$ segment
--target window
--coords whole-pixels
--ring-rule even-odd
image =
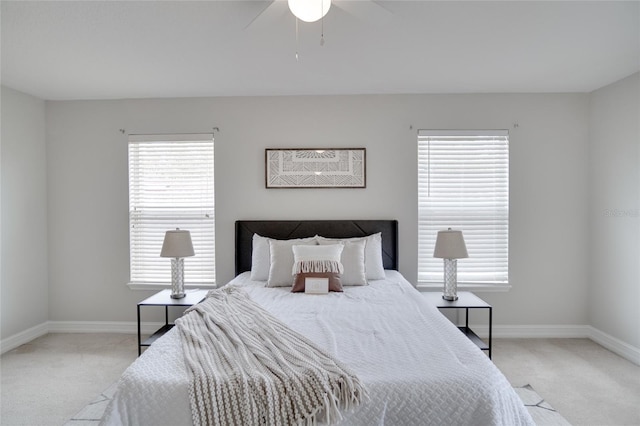
[[[458,282],[461,286],[476,287],[483,286],[508,287],[509,198],[509,143],[507,131],[433,131],[419,130],[418,135],[418,250],[418,280],[421,285],[443,285],[443,259],[432,258],[437,231],[449,228],[462,230],[470,258],[458,261]]]
[[[129,135],[129,216],[130,238],[130,287],[147,288],[151,285],[171,285],[171,268],[169,259],[159,257],[166,230],[179,228],[190,231],[196,256],[184,258],[185,285],[215,285],[214,146],[213,135],[192,135]]]

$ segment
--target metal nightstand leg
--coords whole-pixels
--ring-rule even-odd
[[[137,305],[137,323],[138,343],[138,356],[142,355],[141,354],[141,326],[140,309],[140,305]]]
[[[489,307],[489,352],[489,358],[492,359],[492,307]]]

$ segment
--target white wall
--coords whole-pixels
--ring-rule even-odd
[[[591,325],[600,330],[635,347],[640,348],[640,72],[625,79],[591,93],[590,110],[589,178],[590,196],[589,206],[590,218],[589,224],[590,240],[590,276],[588,320]]]
[[[45,131],[45,103],[41,100],[2,86],[1,91],[1,162],[0,166],[1,172],[1,271],[0,275],[1,325],[0,339],[4,339],[48,321],[47,225],[46,158]]]
[[[587,199],[588,94],[498,95],[417,95],[205,98],[153,100],[47,102],[47,127],[50,251],[50,319],[56,321],[134,321],[136,303],[150,293],[128,290],[127,136],[118,131],[125,128],[127,133],[153,133],[210,132],[214,126],[221,129],[216,135],[216,193],[217,279],[222,284],[233,277],[234,220],[244,219],[393,218],[400,222],[400,270],[410,281],[415,282],[417,257],[417,129],[510,129],[511,139],[511,279],[513,288],[510,292],[484,294],[494,305],[495,324],[586,324],[587,318]],[[367,189],[266,190],[264,183],[264,149],[270,147],[367,147]]]

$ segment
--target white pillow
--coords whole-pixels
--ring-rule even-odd
[[[341,257],[341,261],[343,265],[344,271],[341,278],[341,282],[343,286],[352,286],[367,285],[365,262],[365,252],[366,242],[364,239],[359,241],[341,241],[341,243],[344,247]],[[320,245],[331,244],[335,243],[335,241],[326,241],[320,241]]]
[[[382,258],[382,241],[381,232],[364,237],[359,237],[339,239],[327,238],[320,236],[315,236],[320,244],[324,244],[324,242],[348,241],[352,242],[366,240],[365,253],[365,263],[366,279],[370,280],[385,279],[384,268]]]
[[[269,238],[263,237],[254,233],[252,243],[252,262],[250,279],[254,281],[266,281],[268,278],[270,264],[269,243]]]
[[[269,277],[270,264],[271,262],[270,257],[269,240],[273,240],[270,238],[261,236],[255,233],[254,232],[252,243],[252,262],[250,279],[254,281],[267,281]],[[315,242],[315,237],[310,237],[306,238],[289,240],[287,241],[294,241],[298,243],[313,241]]]
[[[293,245],[292,249],[294,257],[294,265],[292,269],[292,275],[300,273],[322,273],[329,272],[343,274],[343,266],[341,262],[341,255],[344,249],[344,244],[331,244],[329,245]]]
[[[317,243],[313,236],[307,242],[301,239],[291,240],[277,240],[269,239],[270,263],[270,267],[266,287],[277,287],[292,286],[294,278],[292,272],[294,261],[294,256],[292,248],[295,245],[316,245]]]

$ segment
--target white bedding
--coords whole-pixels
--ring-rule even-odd
[[[342,425],[523,425],[534,424],[530,416],[506,379],[490,360],[434,307],[425,302],[418,292],[396,271],[387,270],[385,280],[370,281],[370,286],[345,287],[345,293],[331,293],[327,295],[307,295],[303,293],[291,293],[288,288],[265,288],[263,282],[250,281],[250,273],[243,273],[228,284],[243,286],[253,299],[278,318],[328,351],[354,371],[366,386],[370,399],[352,411],[343,413]],[[155,343],[126,370],[119,383],[117,391],[103,418],[104,425],[192,425],[188,394],[188,380],[177,330],[173,329]]]

